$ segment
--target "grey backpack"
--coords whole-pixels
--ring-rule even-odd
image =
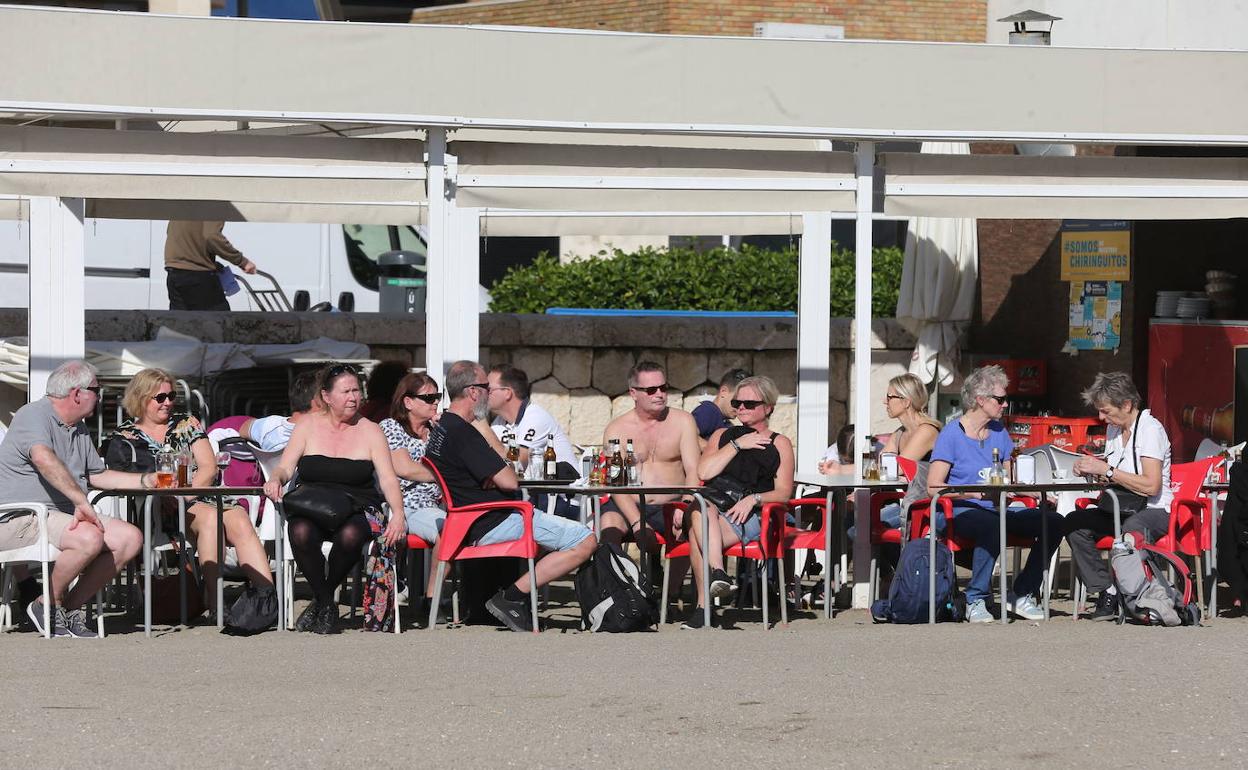
[[[1192,590],[1193,576],[1185,563],[1175,555],[1165,550],[1146,543],[1136,546],[1134,533],[1124,533],[1122,537],[1114,542],[1111,551],[1111,567],[1115,586],[1127,619],[1148,625],[1175,626],[1200,624],[1200,605],[1193,601]],[[1171,568],[1181,588],[1170,582],[1166,575],[1167,568]]]

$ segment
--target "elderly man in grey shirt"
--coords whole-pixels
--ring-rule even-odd
[[[99,516],[85,495],[88,483],[100,489],[130,489],[151,488],[155,475],[107,470],[82,420],[96,410],[99,394],[95,367],[75,359],[59,366],[48,379],[46,397],[23,406],[16,413],[0,447],[0,500],[11,503],[34,502],[48,505],[47,532],[48,542],[60,551],[51,574],[49,606],[39,598],[29,604],[26,611],[38,630],[52,636],[90,638],[97,636],[87,624],[84,604],[138,554],[142,544],[142,532],[125,521]],[[39,535],[38,520],[32,511],[14,511],[0,516],[0,551],[35,544]]]

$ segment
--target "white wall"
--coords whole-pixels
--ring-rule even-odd
[[[1053,46],[1072,47],[1160,48],[1231,50],[1248,50],[1248,0],[988,0],[987,42],[1005,44],[1012,26],[995,20],[1028,9],[1039,11],[1063,19],[1053,24]]]

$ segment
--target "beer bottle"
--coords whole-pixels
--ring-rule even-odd
[[[634,449],[633,441],[630,437],[626,444],[625,464],[626,482],[628,486],[640,486],[640,467],[637,461]]]
[[[621,453],[619,440],[612,440],[610,448],[608,471],[607,485],[612,486],[622,486],[626,483],[623,458]]]
[[[864,480],[872,481],[876,481],[880,480],[879,470],[872,447],[873,441],[871,435],[865,436],[864,450],[862,456],[862,476]]]
[[[519,447],[514,439],[509,442],[506,460],[518,476],[522,476],[523,471],[521,467]]]
[[[557,459],[554,444],[553,433],[547,435],[547,443],[543,455],[543,477],[547,480],[554,480],[557,476]]]
[[[1011,452],[1010,458],[1011,464],[1009,475],[1009,479],[1011,483],[1018,483],[1018,474],[1017,476],[1018,460],[1022,450],[1016,445]]]

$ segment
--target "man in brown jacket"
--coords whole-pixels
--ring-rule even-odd
[[[223,233],[224,221],[169,221],[164,256],[167,275],[167,288],[171,310],[211,310],[228,311],[230,308],[218,278],[215,258],[219,257],[239,267],[247,274],[255,274],[256,266],[231,244]]]

